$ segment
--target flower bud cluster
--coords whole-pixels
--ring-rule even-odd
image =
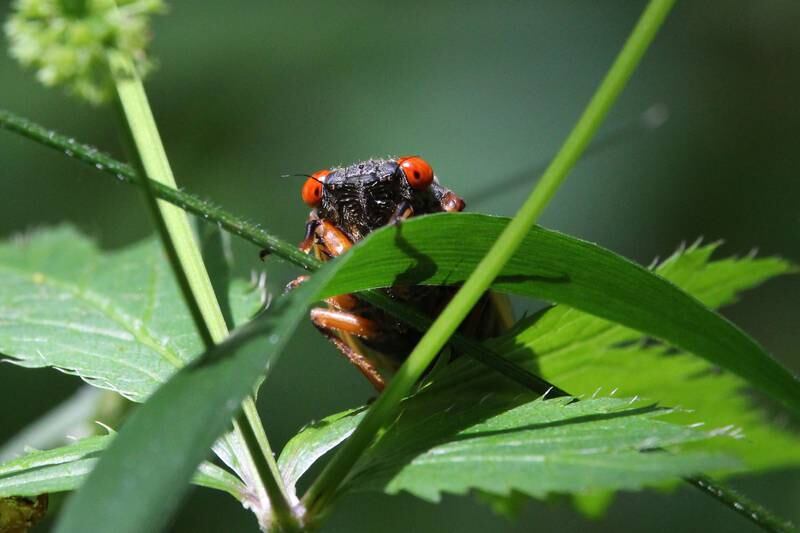
[[[108,100],[113,93],[113,85],[106,58],[107,50],[117,50],[131,57],[140,75],[145,76],[154,66],[145,53],[151,38],[149,28],[150,16],[165,11],[163,0],[16,0],[12,14],[5,25],[5,32],[10,42],[10,54],[24,66],[34,69],[40,82],[48,86],[62,85],[72,93],[94,104],[98,104]]]

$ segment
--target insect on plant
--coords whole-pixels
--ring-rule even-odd
[[[567,495],[594,511],[615,492],[643,490],[682,480],[769,531],[788,530],[784,522],[704,475],[741,473],[800,465],[796,435],[766,419],[739,393],[750,384],[800,414],[799,381],[756,341],[714,311],[754,285],[798,267],[778,257],[710,260],[716,244],[694,244],[648,270],[596,244],[535,225],[537,220],[602,125],[675,2],[651,0],[552,163],[526,177],[541,176],[514,218],[463,212],[465,200],[440,182],[431,165],[418,155],[372,159],[304,175],[300,198],[311,208],[299,248],[261,227],[181,189],[173,173],[140,75],[148,71],[149,16],[164,10],[161,0],[17,0],[6,28],[15,58],[48,85],[59,84],[92,103],[114,100],[132,165],[1,109],[0,127],[75,158],[109,176],[140,187],[159,238],[118,251],[103,251],[72,227],[54,228],[0,242],[0,354],[25,367],[54,367],[142,405],[115,431],[64,442],[64,428],[79,419],[82,426],[98,417],[96,396],[75,415],[73,398],[57,409],[69,424],[47,415],[0,449],[0,532],[26,530],[44,515],[48,494],[73,491],[54,525],[58,533],[94,531],[159,531],[167,526],[190,482],[229,494],[253,514],[262,531],[307,531],[319,528],[346,496],[371,491],[439,501],[444,494],[479,494],[497,510],[518,509],[522,499]],[[373,401],[303,426],[276,454],[253,392],[274,383],[272,370],[309,312],[313,325],[380,392]],[[222,229],[307,271],[264,313],[261,289],[233,279]],[[515,323],[508,302],[492,290],[550,302],[555,305]],[[197,216],[201,232],[193,233],[187,213]]]
[[[300,245],[302,251],[325,261],[343,254],[374,230],[386,225],[398,224],[413,216],[440,212],[457,213],[465,208],[465,201],[452,191],[441,185],[430,164],[418,155],[397,158],[368,160],[340,168],[325,169],[308,176],[301,190],[302,200],[312,208],[306,225],[305,236]],[[314,308],[310,313],[312,323],[370,382],[378,391],[382,390],[391,374],[397,369],[420,339],[420,333],[383,311],[362,301],[354,295],[346,294],[326,299],[329,308]],[[506,299],[487,292],[462,325],[461,332],[478,340],[499,334],[510,326],[510,313]],[[422,287],[404,284],[400,281],[385,291],[393,298],[410,304],[429,315],[437,315],[453,296],[455,288],[442,286]],[[307,280],[308,276],[300,276],[287,285],[287,291]]]

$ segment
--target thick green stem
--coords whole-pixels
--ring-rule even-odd
[[[353,433],[315,481],[304,498],[310,517],[322,514],[361,455],[371,444],[380,430],[391,422],[398,412],[402,399],[409,394],[414,385],[520,245],[555,192],[579,158],[623,89],[674,3],[674,0],[651,0],[626,43],[575,126],[530,196],[445,309],[435,321]]]
[[[176,184],[141,81],[130,58],[118,52],[109,51],[107,56],[117,92],[119,108],[129,136],[133,159],[141,175],[149,179],[141,179],[147,202],[174,272],[198,331],[207,349],[224,340],[229,332],[185,212],[178,207],[157,198],[151,183],[156,182],[167,187],[175,188]],[[275,518],[286,529],[296,529],[297,525],[270,447],[252,399],[248,397],[234,424],[234,429],[247,449],[239,451],[248,455],[246,459],[252,464],[261,486],[269,498]]]

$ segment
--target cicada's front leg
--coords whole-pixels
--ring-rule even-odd
[[[375,322],[358,314],[357,309],[360,305],[359,300],[349,293],[325,299],[330,309],[315,308],[310,311],[310,317],[313,324],[337,350],[357,368],[378,391],[382,391],[385,386],[385,381],[374,363],[366,356],[358,351],[354,345],[343,340],[342,336],[352,336],[367,340],[375,340],[381,337],[380,328]],[[332,223],[312,217],[307,224],[306,237],[299,248],[307,253],[314,251],[318,258],[325,260],[340,255],[352,247],[352,241]],[[300,276],[286,285],[286,291],[291,290],[307,280],[309,276]]]
[[[344,334],[352,335],[367,340],[374,340],[380,338],[381,334],[377,325],[372,321],[354,313],[342,311],[318,308],[313,308],[310,313],[312,323],[334,346],[344,357],[354,365],[379,392],[385,388],[385,380],[372,360],[354,347],[343,340],[339,335]]]
[[[414,210],[412,204],[408,200],[404,200],[399,203],[393,214],[388,221],[387,225],[394,225],[399,223],[413,216],[414,214]]]

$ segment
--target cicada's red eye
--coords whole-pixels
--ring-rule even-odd
[[[432,167],[424,160],[417,156],[411,156],[398,159],[398,163],[404,174],[409,185],[416,190],[423,190],[430,186],[433,181],[434,175]]]
[[[321,203],[323,194],[324,182],[331,170],[321,170],[311,175],[304,184],[301,191],[301,195],[304,202],[311,207],[316,207]]]

